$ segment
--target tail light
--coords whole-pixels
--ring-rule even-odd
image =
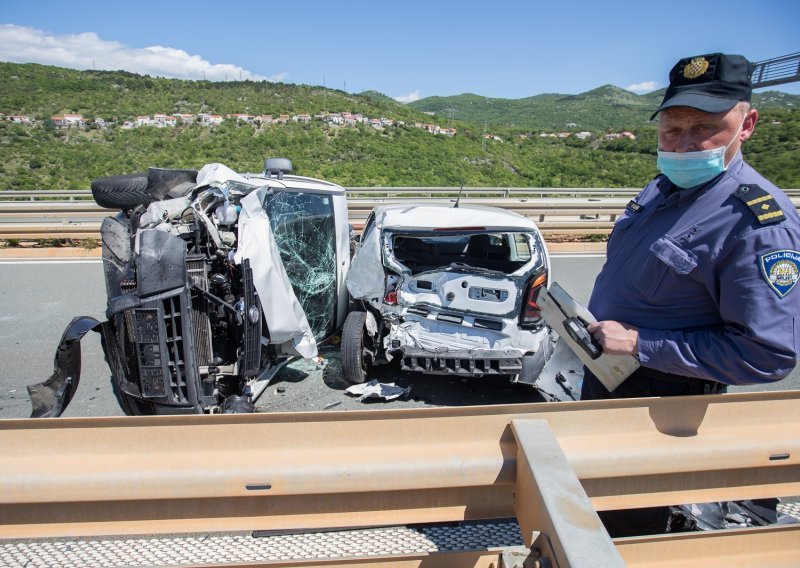
[[[540,308],[536,301],[539,292],[542,287],[546,285],[547,279],[547,271],[540,274],[533,279],[529,286],[525,297],[525,301],[522,308],[521,321],[522,326],[536,324],[541,318]]]
[[[397,292],[395,291],[390,291],[385,294],[384,300],[384,304],[385,303],[389,305],[396,305],[397,303]]]

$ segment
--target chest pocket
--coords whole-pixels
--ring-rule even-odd
[[[697,258],[692,252],[683,248],[674,241],[668,235],[660,239],[651,245],[650,250],[654,255],[670,268],[678,274],[684,275],[690,273],[697,265]]]
[[[649,249],[651,256],[646,263],[641,273],[642,277],[641,286],[642,291],[648,296],[655,293],[662,284],[668,285],[670,280],[678,279],[691,273],[697,266],[698,261],[694,253],[683,248],[667,235],[653,243]]]

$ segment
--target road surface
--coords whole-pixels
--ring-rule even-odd
[[[64,328],[74,316],[83,315],[104,319],[106,297],[102,266],[98,258],[78,261],[56,260],[0,260],[0,418],[26,418],[31,413],[25,385],[42,381],[52,373],[54,353]],[[364,404],[344,394],[336,346],[326,346],[321,350],[322,362],[297,361],[283,370],[259,401],[259,411],[284,411],[364,408]],[[383,382],[397,381],[400,386],[412,386],[412,395],[408,400],[389,403],[370,403],[371,408],[528,402],[537,400],[535,393],[503,381],[473,381],[447,377],[427,377],[409,376],[388,370],[380,377]],[[82,341],[83,363],[80,387],[64,416],[111,416],[122,415],[110,388],[109,371],[104,359],[98,335],[92,332]],[[554,278],[580,302],[587,302],[595,278],[602,265],[603,257],[599,254],[568,254],[552,256]],[[736,387],[732,391],[765,389],[779,390],[800,388],[800,369],[795,369],[792,375],[780,383],[757,387]]]

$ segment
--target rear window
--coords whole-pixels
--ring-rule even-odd
[[[474,234],[395,234],[391,236],[392,249],[394,258],[415,273],[446,268],[454,263],[511,274],[529,263],[534,257],[538,258],[540,254],[536,245],[538,241],[535,234],[522,232],[493,232]]]

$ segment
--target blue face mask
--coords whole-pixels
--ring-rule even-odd
[[[708,150],[685,152],[669,152],[658,150],[657,166],[662,173],[675,185],[682,188],[689,188],[705,184],[726,170],[725,153],[737,138],[741,129],[744,120],[744,116],[742,122],[730,143],[724,147],[720,147]]]

